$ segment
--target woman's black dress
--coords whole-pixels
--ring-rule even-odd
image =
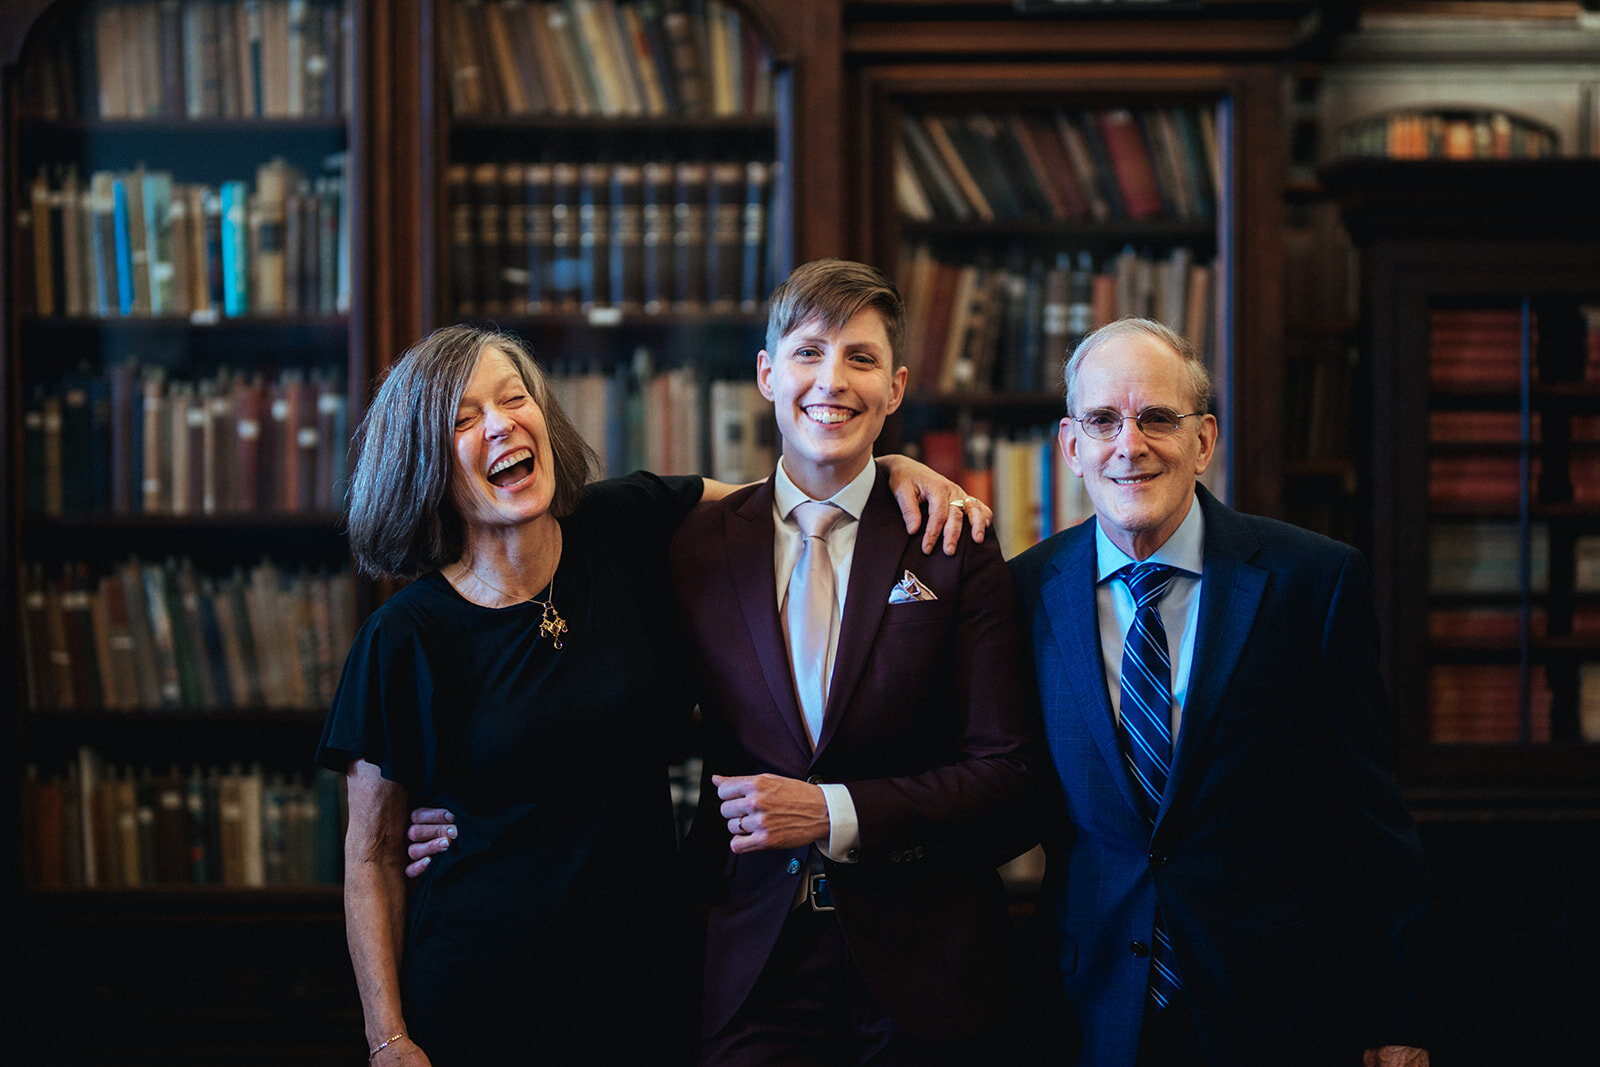
[[[456,814],[460,836],[411,889],[402,969],[402,994],[409,1033],[437,1064],[663,1062],[693,1033],[698,999],[675,858],[676,833],[665,768],[688,718],[666,561],[667,544],[682,517],[700,497],[701,480],[636,475],[591,485],[576,513],[561,520],[564,550],[548,594],[569,626],[559,650],[539,634],[542,604],[489,609],[467,602],[437,572],[424,576],[389,599],[365,622],[350,653],[316,759],[342,771],[351,759],[364,758],[406,789],[413,805],[445,806]]]

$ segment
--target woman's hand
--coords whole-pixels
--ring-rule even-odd
[[[889,474],[889,484],[903,515],[908,533],[915,533],[922,525],[922,503],[926,501],[928,516],[922,547],[925,554],[930,554],[942,536],[945,555],[954,555],[958,547],[964,521],[971,519],[973,541],[981,543],[993,517],[992,509],[982,501],[966,494],[960,486],[922,463],[901,455],[881,456],[877,461]]]

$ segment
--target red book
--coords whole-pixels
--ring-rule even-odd
[[[953,430],[936,430],[925,432],[921,439],[922,461],[934,470],[952,481],[965,484],[964,445],[960,434]]]
[[[1065,220],[1088,219],[1090,212],[1089,201],[1077,178],[1077,173],[1058,130],[1049,117],[1037,114],[1012,116],[1012,124],[1018,140],[1032,163],[1046,194],[1050,199],[1057,218]]]
[[[1097,119],[1128,218],[1138,220],[1159,217],[1163,212],[1163,201],[1151,157],[1139,124],[1130,110],[1115,108],[1098,112]]]

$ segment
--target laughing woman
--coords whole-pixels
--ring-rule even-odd
[[[696,477],[662,478],[645,473],[589,484],[595,456],[564,415],[528,351],[509,335],[460,325],[436,331],[394,363],[362,426],[348,509],[351,550],[364,573],[413,580],[372,613],[350,652],[317,755],[319,763],[347,773],[349,797],[345,891],[347,934],[374,1064],[598,1063],[671,1062],[687,1054],[695,1027],[695,965],[677,890],[674,824],[665,768],[688,716],[680,686],[665,554],[672,534],[691,507],[732,487]],[[461,826],[460,845],[439,853],[408,899],[404,873],[407,812],[418,804],[450,808]],[[920,522],[919,496],[955,530],[961,513],[942,504],[961,491],[920,466],[896,471],[911,530]]]

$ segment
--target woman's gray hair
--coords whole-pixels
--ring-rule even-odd
[[[572,513],[598,466],[596,455],[564,413],[528,348],[519,339],[502,331],[465,325],[441,328],[408,349],[389,369],[355,435],[357,456],[348,494],[348,529],[351,551],[361,572],[377,577],[410,578],[457,561],[465,548],[465,526],[449,492],[455,472],[454,427],[459,402],[486,349],[493,347],[506,354],[544,415],[553,455],[555,487],[550,510],[557,517]]]

